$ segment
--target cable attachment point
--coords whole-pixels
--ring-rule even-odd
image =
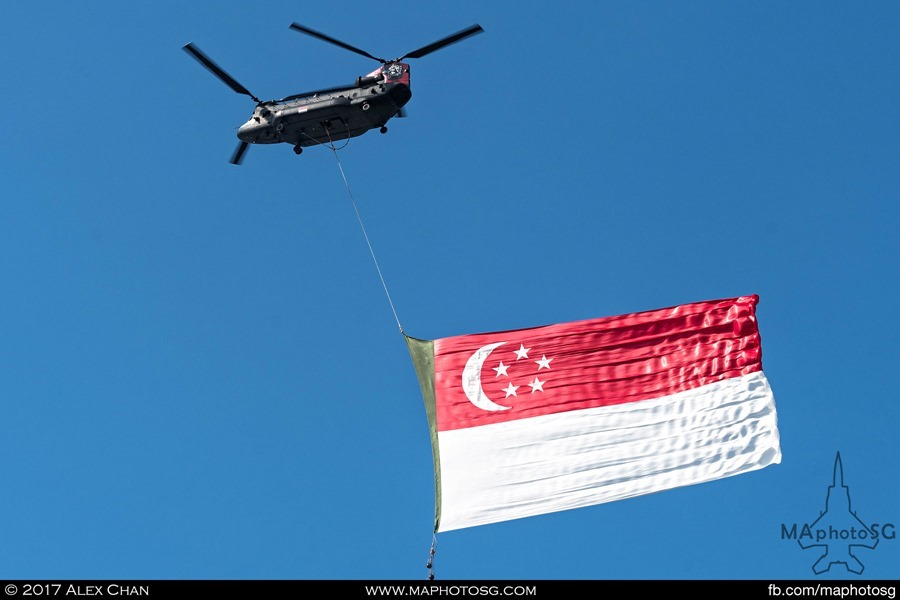
[[[430,581],[434,579],[435,576],[433,566],[435,553],[436,539],[435,533],[432,537],[432,543],[426,567],[429,571],[427,579]]]

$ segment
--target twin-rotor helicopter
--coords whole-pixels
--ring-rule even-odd
[[[381,63],[380,67],[368,74],[357,78],[354,84],[313,91],[289,96],[280,100],[260,100],[232,77],[191,42],[182,47],[234,91],[250,97],[257,104],[251,118],[238,129],[237,136],[240,142],[230,160],[231,164],[240,164],[250,144],[265,144],[286,143],[292,145],[295,153],[299,155],[305,147],[320,144],[327,144],[361,135],[372,129],[379,129],[382,134],[387,132],[386,124],[392,117],[405,116],[403,108],[411,98],[409,65],[402,61],[425,56],[483,31],[482,27],[477,24],[410,52],[393,60],[384,59],[295,22],[290,25],[291,29],[319,39]]]

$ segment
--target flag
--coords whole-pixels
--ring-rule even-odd
[[[424,340],[405,336],[424,397],[433,450],[436,500],[435,531],[446,531],[593,505],[736,475],[781,462],[781,454],[774,398],[762,369],[760,337],[756,317],[757,295],[682,305],[637,313],[524,329]]]

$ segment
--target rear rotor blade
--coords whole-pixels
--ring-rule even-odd
[[[243,159],[243,157],[249,145],[247,142],[242,141],[235,150],[229,162],[236,165],[240,165]]]
[[[365,51],[345,43],[341,41],[311,29],[294,22],[290,26],[290,28],[300,32],[317,38],[363,56],[382,63],[387,63],[385,59],[374,56]]]
[[[452,44],[460,41],[470,36],[483,32],[483,28],[477,24],[468,28],[406,54],[398,60],[402,60],[406,58],[420,58]]]
[[[182,48],[185,50],[236,92],[248,96],[259,104],[260,100],[239,83],[213,61],[200,50],[192,43],[188,43]]]

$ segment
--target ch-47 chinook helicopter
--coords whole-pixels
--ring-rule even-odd
[[[297,94],[278,100],[261,101],[214,62],[192,43],[186,44],[183,48],[237,93],[249,96],[257,105],[250,119],[239,128],[237,134],[240,142],[230,160],[231,164],[240,164],[249,144],[287,143],[292,145],[295,153],[299,155],[304,147],[352,138],[377,127],[383,133],[387,132],[386,123],[395,116],[404,116],[403,107],[411,98],[409,65],[403,60],[422,57],[483,31],[482,27],[477,24],[410,52],[394,60],[385,60],[360,49],[293,22],[290,28],[382,63],[379,68],[365,76],[358,77],[354,84]]]

